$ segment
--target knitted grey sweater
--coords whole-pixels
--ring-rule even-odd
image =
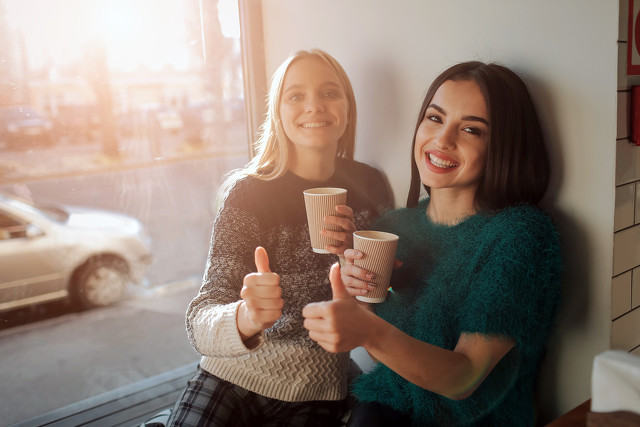
[[[332,299],[328,274],[331,264],[338,260],[335,255],[314,253],[311,248],[302,191],[315,187],[342,187],[348,190],[347,203],[354,211],[356,229],[366,229],[376,217],[393,205],[386,181],[378,171],[360,162],[339,160],[333,177],[324,182],[307,181],[289,172],[277,180],[264,181],[251,177],[243,177],[233,184],[227,194],[215,220],[207,265],[201,290],[188,307],[186,323],[189,338],[197,351],[203,355],[200,366],[213,375],[264,396],[285,401],[338,400],[346,397],[349,353],[335,354],[328,353],[311,340],[303,326],[302,308],[309,303]],[[242,341],[237,329],[236,318],[244,275],[255,271],[254,251],[257,246],[264,246],[269,256],[271,271],[279,274],[285,303],[282,316],[274,325],[246,342]]]

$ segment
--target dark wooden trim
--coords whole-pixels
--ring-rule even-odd
[[[589,399],[570,411],[545,426],[548,427],[585,427],[587,424],[587,414],[589,413],[591,405],[591,400]]]
[[[264,119],[265,111],[265,101],[268,94],[267,80],[265,68],[264,36],[263,31],[261,2],[257,0],[238,0],[241,37],[241,44],[243,68],[244,93],[250,158],[255,155],[254,141],[258,138],[260,127]]]
[[[135,426],[147,420],[160,411],[173,406],[189,379],[195,374],[197,363],[192,363],[170,371],[165,372],[149,378],[75,403],[52,411],[16,424],[14,427],[59,426],[92,426]]]

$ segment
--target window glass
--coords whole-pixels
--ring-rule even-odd
[[[0,419],[9,425],[197,361],[198,356],[189,343],[183,323],[187,304],[197,293],[204,270],[220,184],[228,172],[245,164],[249,157],[241,47],[237,1],[229,0],[0,0],[0,281]]]

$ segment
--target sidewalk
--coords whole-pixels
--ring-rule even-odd
[[[64,143],[49,148],[45,147],[35,147],[30,149],[14,150],[0,149],[0,184],[9,184],[32,180],[67,177],[82,174],[102,173],[114,170],[122,170],[155,166],[168,163],[193,159],[199,159],[206,156],[212,157],[246,155],[247,147],[241,144],[236,146],[230,145],[226,148],[222,148],[211,145],[204,147],[178,141],[173,144],[165,146],[161,155],[154,157],[146,140],[121,140],[117,158],[103,154],[102,147],[99,142],[93,142],[80,144]]]
[[[115,306],[88,311],[71,313],[55,318],[6,330],[0,332],[0,381],[3,385],[0,395],[0,425],[10,425],[74,403],[198,361],[199,357],[188,341],[184,322],[187,305],[197,293],[198,281],[189,280],[169,285],[163,289],[133,298]]]

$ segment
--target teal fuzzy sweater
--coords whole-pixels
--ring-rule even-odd
[[[392,276],[392,289],[386,302],[376,305],[377,314],[414,338],[453,351],[462,332],[511,337],[517,344],[499,363],[473,394],[464,400],[454,401],[421,388],[407,381],[382,364],[358,379],[353,390],[359,400],[380,402],[411,416],[415,425],[424,426],[464,425],[511,426],[534,425],[534,382],[560,297],[562,261],[558,234],[550,218],[540,209],[529,206],[509,207],[493,215],[477,214],[452,227],[433,224],[426,215],[428,199],[420,202],[416,208],[395,210],[377,220],[376,229],[392,232],[401,236],[396,257],[404,263]]]

